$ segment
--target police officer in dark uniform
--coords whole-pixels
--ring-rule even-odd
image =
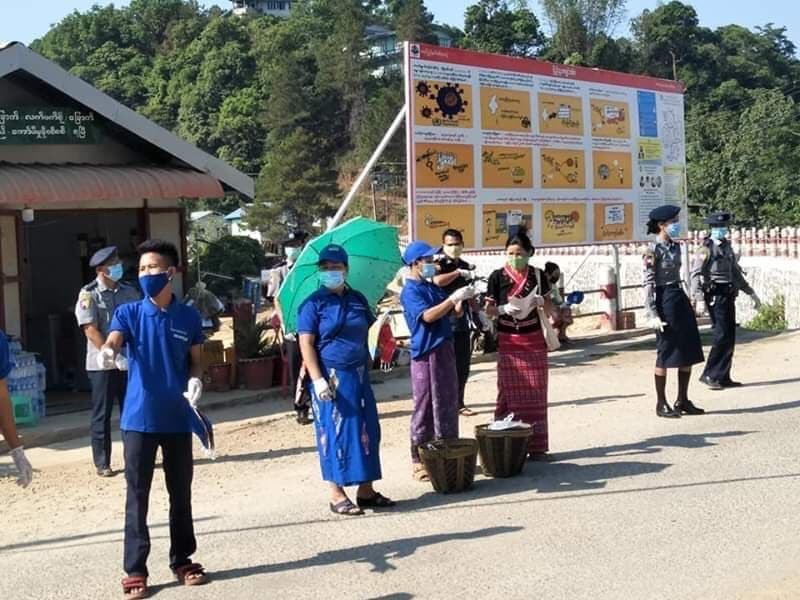
[[[442,239],[444,258],[438,262],[439,272],[433,279],[434,283],[445,290],[448,296],[460,288],[468,286],[474,278],[474,267],[460,258],[464,246],[463,237],[460,231],[453,229],[449,229],[444,232]],[[453,312],[450,317],[454,338],[455,351],[459,396],[459,413],[465,416],[474,416],[474,412],[466,406],[464,402],[465,388],[470,372],[472,349],[471,337],[474,326],[473,316],[467,302],[464,312],[459,316]]]
[[[141,296],[137,289],[120,281],[124,272],[116,247],[110,246],[97,251],[91,258],[89,264],[96,272],[96,279],[80,290],[75,309],[77,321],[87,337],[86,368],[92,387],[92,407],[91,430],[93,459],[98,475],[104,477],[113,475],[110,465],[111,451],[111,418],[114,404],[118,403],[121,415],[126,390],[127,374],[125,357],[121,355],[112,368],[104,369],[98,364],[98,354],[108,335],[108,329],[117,306],[139,300]]]
[[[740,290],[750,296],[756,309],[760,308],[761,301],[746,280],[727,236],[731,215],[725,212],[717,212],[710,215],[705,222],[711,226],[711,235],[706,238],[694,257],[691,271],[692,291],[698,313],[708,310],[713,326],[713,344],[703,373],[700,380],[713,390],[719,390],[729,387],[735,387],[742,384],[732,380],[730,375],[735,345],[736,325],[735,301]]]
[[[680,207],[666,205],[650,211],[647,232],[656,235],[656,241],[650,244],[644,255],[644,277],[645,303],[648,324],[656,331],[657,343],[657,356],[654,374],[657,397],[656,413],[658,417],[677,418],[683,414],[696,415],[705,413],[688,399],[688,393],[692,364],[704,362],[703,352],[695,315],[688,297],[683,288],[681,278],[681,250],[677,239],[681,232],[679,217]],[[666,377],[668,368],[678,368],[678,395],[673,408],[666,401]]]

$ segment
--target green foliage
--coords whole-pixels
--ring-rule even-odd
[[[266,265],[266,261],[263,249],[257,241],[250,238],[233,236],[224,236],[214,243],[206,245],[200,252],[201,268],[204,273],[208,272],[233,277],[233,281],[211,277],[207,278],[208,289],[219,296],[230,296],[232,291],[241,289],[243,276],[259,276],[262,268]]]
[[[787,324],[785,314],[785,300],[783,296],[777,296],[772,302],[764,303],[754,318],[746,324],[745,328],[757,331],[778,332],[786,330]]]
[[[542,9],[553,34],[548,58],[563,61],[571,57],[571,62],[576,62],[580,56],[582,62],[586,60],[593,54],[595,45],[602,38],[609,38],[625,17],[625,0],[541,0]]]
[[[269,321],[254,321],[252,322],[245,322],[238,324],[234,333],[235,346],[237,354],[237,358],[243,360],[267,357],[273,357],[279,355],[279,350],[276,339],[275,332]]]
[[[465,14],[465,35],[461,45],[465,47],[486,52],[506,54],[516,56],[530,57],[537,55],[544,43],[544,37],[539,30],[539,21],[523,0],[516,0],[511,5],[505,0],[480,0],[477,4],[468,7]]]

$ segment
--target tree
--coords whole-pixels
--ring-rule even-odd
[[[584,62],[592,53],[595,45],[602,36],[609,38],[625,16],[625,0],[540,0],[543,10],[553,35],[550,58],[562,60],[572,57],[572,62]]]
[[[505,54],[516,56],[530,57],[538,54],[544,43],[544,37],[539,30],[539,23],[535,15],[526,6],[524,0],[514,0],[511,5],[505,0],[480,0],[477,4],[467,7],[465,15],[465,34],[462,46],[486,52]]]
[[[433,31],[433,16],[426,8],[423,0],[390,0],[387,4],[392,18],[398,41],[411,41],[437,44],[437,39]]]

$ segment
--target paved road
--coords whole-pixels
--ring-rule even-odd
[[[554,463],[529,463],[521,477],[505,480],[478,478],[472,492],[444,497],[410,478],[407,437],[409,385],[405,378],[376,385],[384,430],[382,491],[400,501],[396,511],[355,518],[337,517],[328,512],[326,491],[320,480],[310,429],[297,426],[287,416],[262,418],[254,405],[215,413],[222,456],[216,462],[198,461],[194,488],[199,550],[196,556],[214,575],[212,585],[188,590],[171,583],[167,566],[166,496],[160,472],[156,477],[151,505],[152,536],[151,582],[159,599],[374,598],[401,600],[413,598],[682,599],[771,599],[800,597],[800,498],[800,380],[796,357],[800,334],[748,340],[737,351],[736,376],[749,384],[737,391],[711,392],[693,382],[692,399],[711,413],[701,417],[665,420],[653,416],[651,344],[590,346],[553,356],[550,423]],[[40,471],[31,490],[17,490],[8,474],[7,456],[0,459],[0,495],[4,503],[0,547],[0,595],[12,599],[119,597],[124,482],[121,477],[101,481],[92,476],[86,439],[31,451],[31,459]],[[493,406],[496,380],[492,364],[478,365],[468,388],[468,401],[483,414],[461,422],[464,432],[487,420]]]

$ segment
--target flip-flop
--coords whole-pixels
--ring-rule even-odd
[[[387,508],[395,506],[397,503],[378,492],[375,492],[374,495],[368,498],[356,497],[357,503],[359,508]]]
[[[425,467],[420,463],[418,463],[413,466],[412,476],[416,481],[425,482],[430,481],[430,477]]]
[[[133,575],[122,578],[123,598],[129,600],[147,598],[149,591],[147,585],[147,577],[138,575]]]
[[[192,563],[179,566],[174,569],[174,573],[178,582],[184,585],[189,586],[201,585],[206,584],[209,580],[204,568],[198,563]]]
[[[329,507],[332,512],[339,515],[350,516],[359,516],[364,514],[363,510],[351,502],[349,498],[346,498],[337,504],[329,503]]]
[[[475,416],[476,414],[474,411],[467,407],[464,407],[459,410],[459,413],[463,416]]]

